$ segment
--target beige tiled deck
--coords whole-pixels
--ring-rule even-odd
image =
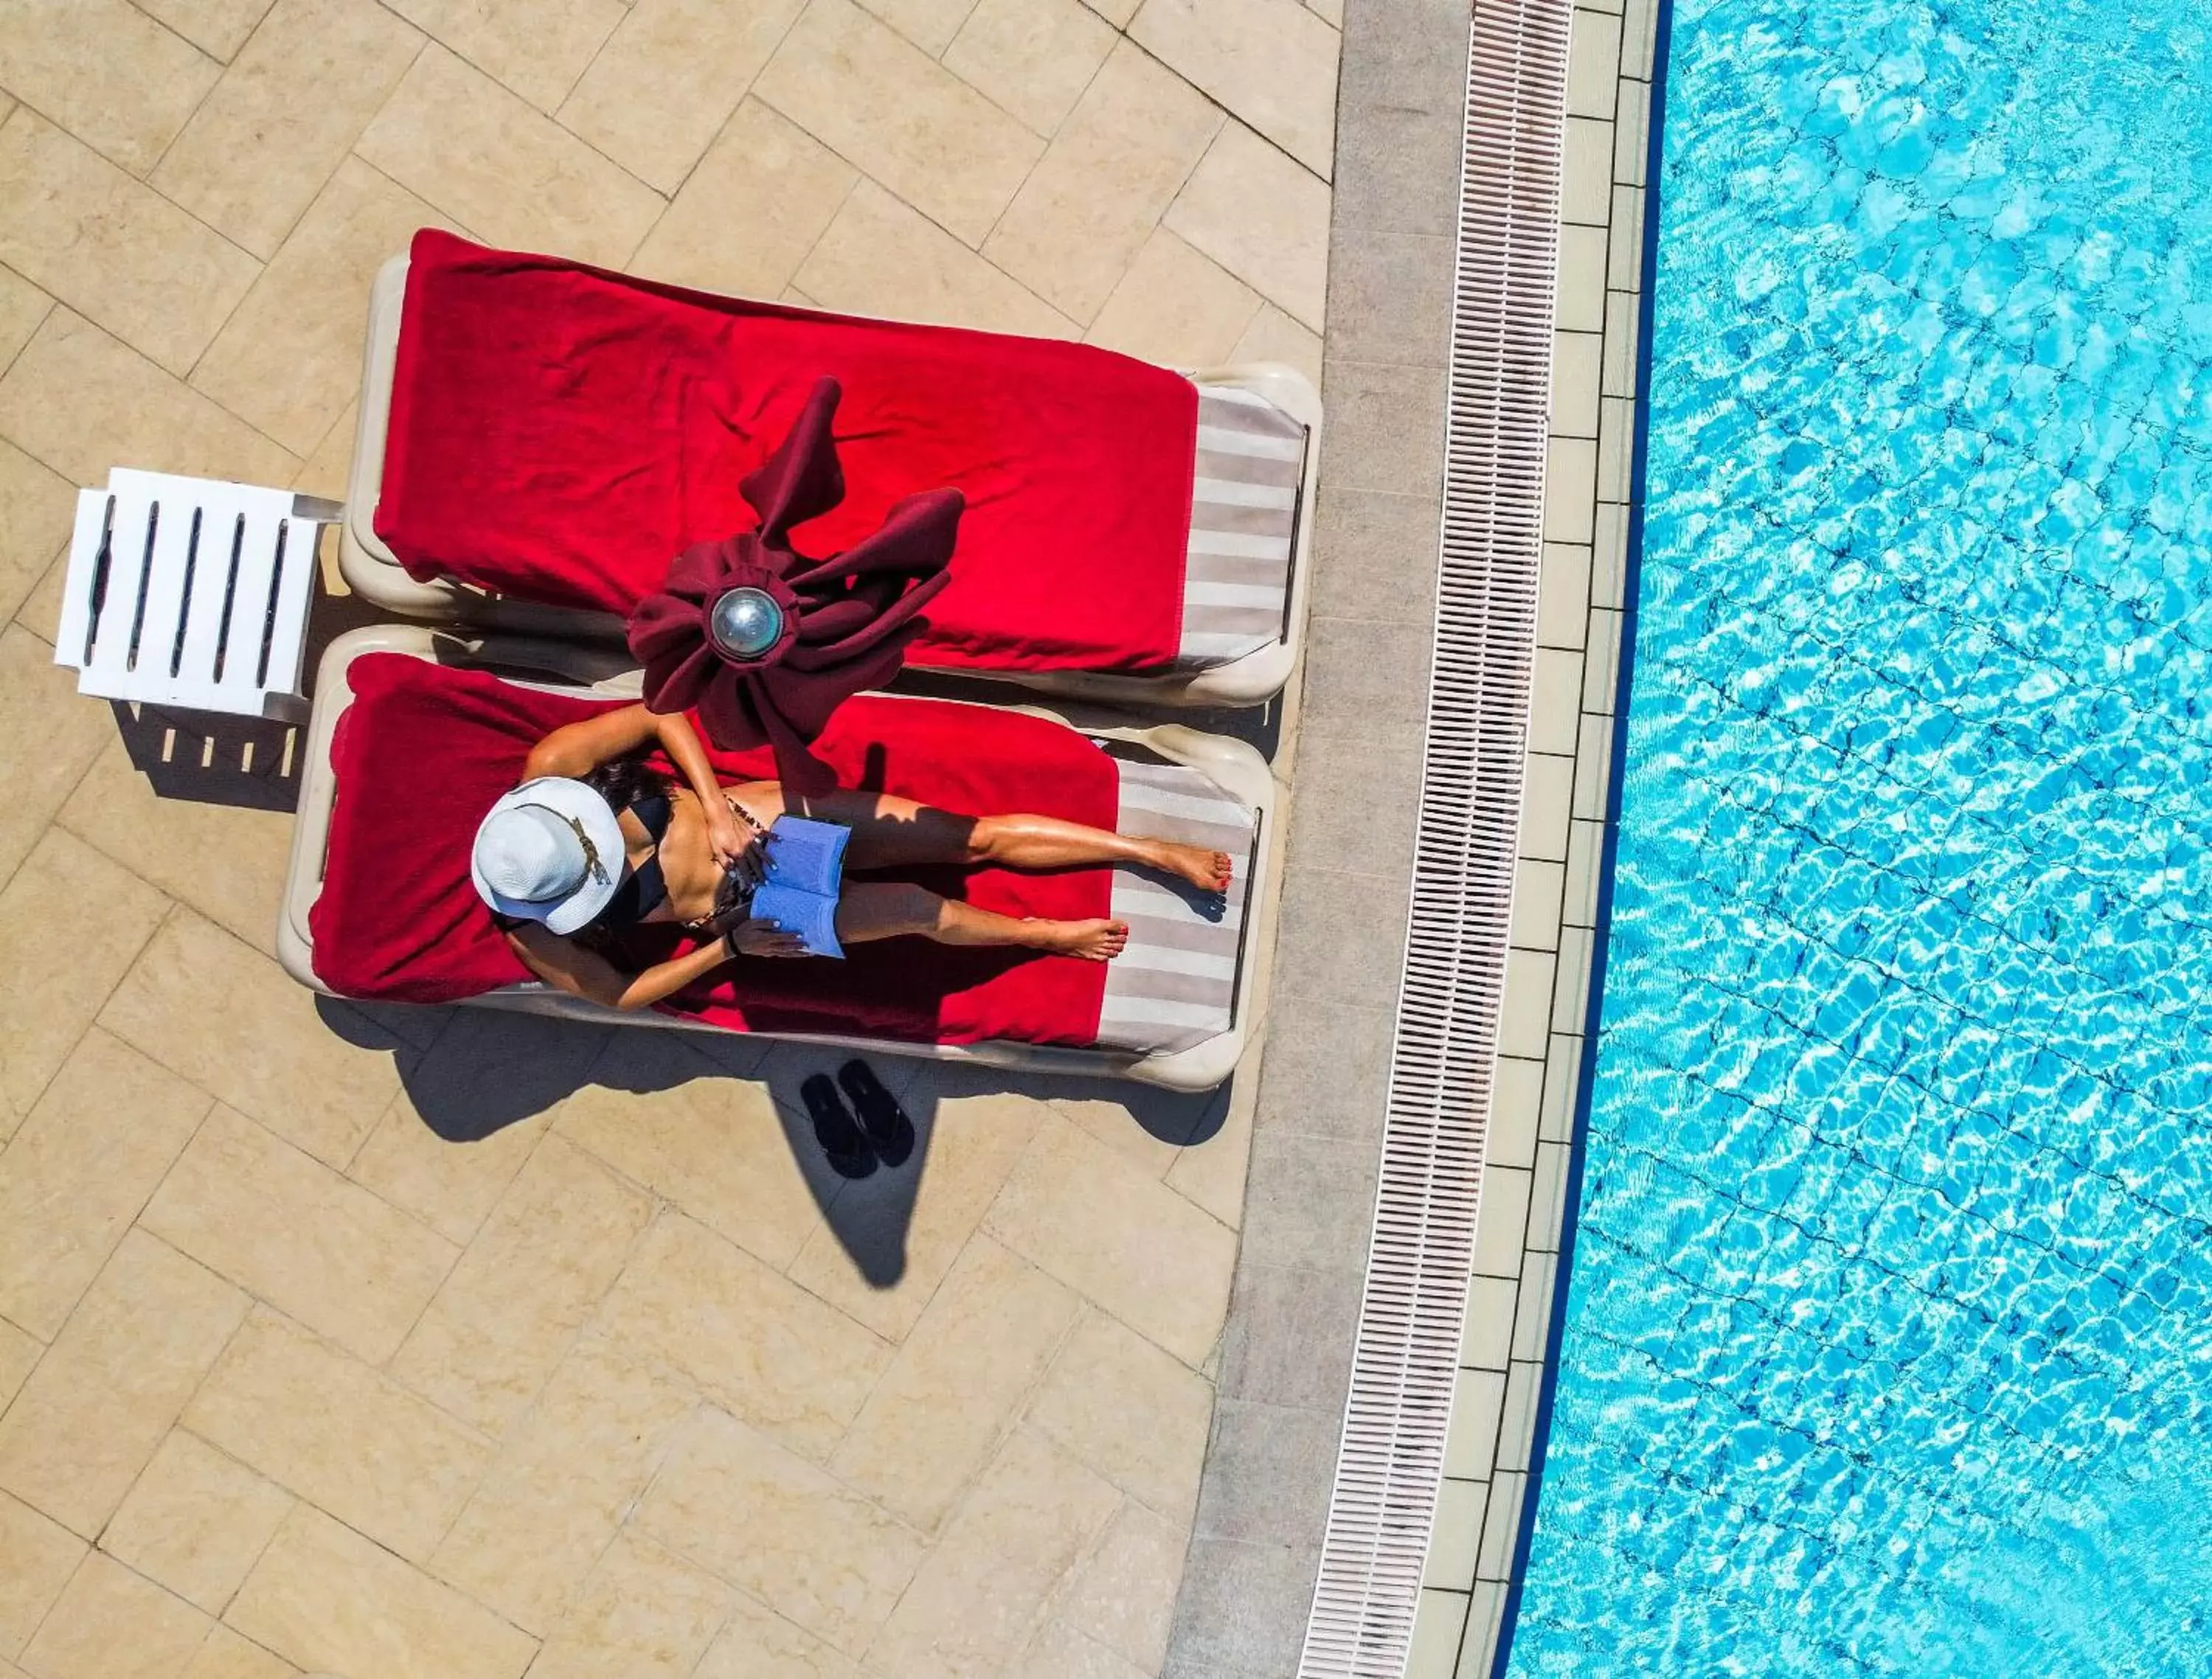
[[[1281,0],[17,0],[0,27],[0,1679],[569,1676],[838,1679],[1146,1675],[1158,1670],[1198,1487],[1243,1193],[1252,1080],[1211,1102],[919,1071],[907,1094],[927,1133],[915,1167],[845,1186],[823,1175],[788,1102],[808,1056],[481,1014],[318,1004],[270,959],[291,783],[278,738],[241,736],[80,700],[50,657],[73,488],[127,464],[343,493],[367,289],[376,264],[426,223],[721,289],[1091,340],[1184,365],[1267,356],[1319,371],[1337,52],[1332,8]]]

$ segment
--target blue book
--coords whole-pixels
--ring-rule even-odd
[[[850,831],[844,826],[781,815],[778,815],[765,840],[767,876],[751,900],[750,916],[800,937],[809,955],[842,959],[844,954],[834,927],[844,853]]]

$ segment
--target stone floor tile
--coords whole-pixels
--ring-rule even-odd
[[[1206,1478],[1194,1525],[1194,1533],[1209,1538],[1318,1549],[1322,1538],[1341,1429],[1341,1411],[1298,1409],[1224,1397],[1217,1403],[1207,1456],[1212,1472]]]
[[[804,0],[636,0],[557,112],[561,123],[664,194],[678,190],[803,9]]]
[[[530,1118],[506,1125],[478,1140],[448,1140],[429,1129],[402,1089],[347,1168],[349,1176],[459,1245],[469,1243],[547,1130],[550,1121]]]
[[[112,1679],[125,1673],[134,1679],[179,1679],[204,1641],[211,1623],[201,1611],[99,1551],[88,1553],[22,1656],[33,1671],[51,1679]]]
[[[906,1100],[917,1112],[917,1129],[927,1124],[912,1161],[898,1172],[883,1171],[841,1189],[832,1221],[818,1224],[787,1272],[792,1280],[888,1340],[904,1340],[965,1247],[1045,1115],[1042,1104],[1014,1093],[935,1098],[933,1116],[909,1089]]]
[[[859,177],[853,168],[802,129],[750,96],[740,103],[639,249],[630,265],[633,271],[652,278],[714,291],[765,299],[778,296],[830,224]]]
[[[1133,45],[1117,44],[982,248],[989,258],[1078,322],[1091,323],[1223,125],[1222,113],[1194,89]]]
[[[672,1212],[663,1215],[605,1305],[600,1321],[606,1334],[633,1354],[658,1358],[684,1373],[737,1415],[816,1461],[827,1459],[891,1360],[890,1345],[688,1217]]]
[[[1570,225],[1561,228],[1555,323],[1559,330],[1583,332],[1602,331],[1607,326],[1605,283],[1607,233],[1605,227]]]
[[[1318,566],[1312,577],[1313,612],[1326,618],[1363,621],[1386,620],[1429,628],[1433,618],[1441,530],[1441,500],[1439,494],[1398,494],[1337,487],[1325,480],[1318,494],[1313,543]],[[1383,744],[1414,753],[1419,739],[1418,730],[1392,731]],[[1301,799],[1293,821],[1307,816]]]
[[[1573,14],[1569,60],[1566,110],[1570,115],[1605,118],[1613,117],[1620,65],[1620,19],[1603,12],[1577,8]]]
[[[1538,753],[1563,754],[1576,752],[1580,736],[1581,698],[1583,682],[1583,658],[1580,651],[1540,646],[1535,652],[1532,682],[1528,750]],[[1576,782],[1579,790],[1582,779],[1578,772]]]
[[[1533,1167],[1534,1146],[1540,1112],[1543,1066],[1540,1052],[1534,1058],[1522,1058],[1501,1053],[1493,1085],[1489,1122],[1485,1140],[1486,1159],[1506,1165]]]
[[[557,109],[625,15],[624,0],[392,0],[392,9],[434,37],[454,53],[547,113]]]
[[[1540,1140],[1564,1143],[1572,1141],[1575,1113],[1585,1040],[1554,1033],[1547,1047],[1543,1109],[1538,1133]]]
[[[1142,0],[1085,0],[1089,8],[1119,29],[1124,29],[1139,8]]]
[[[358,419],[358,400],[349,403],[337,421],[326,431],[313,453],[298,469],[289,486],[299,492],[343,502],[349,492],[352,455]],[[323,590],[326,595],[339,598],[353,592],[337,573],[335,558],[326,536],[321,549]]]
[[[222,1613],[294,1502],[283,1490],[184,1429],[176,1429],[165,1440],[102,1535],[101,1548],[142,1574],[211,1615]]]
[[[1322,329],[1327,290],[1330,191],[1325,183],[1243,125],[1232,122],[1224,126],[1165,215],[1164,226],[1310,328]]]
[[[362,339],[371,284],[385,259],[406,249],[416,228],[451,226],[434,208],[356,158],[344,159],[192,373],[192,385],[303,458],[310,455],[359,392]]]
[[[1602,340],[1597,333],[1562,331],[1555,334],[1553,361],[1550,429],[1555,436],[1596,437],[1599,430],[1598,415]]]
[[[298,1679],[298,1670],[282,1658],[219,1622],[210,1627],[207,1639],[184,1672],[181,1679]]]
[[[1249,1263],[1285,1268],[1317,1264],[1354,1265],[1364,1256],[1372,1215],[1378,1149],[1368,1139],[1310,1136],[1278,1126],[1256,1137],[1253,1145],[1244,1252]]]
[[[1463,1369],[1456,1381],[1445,1445],[1443,1468],[1446,1476],[1482,1482],[1491,1476],[1495,1464],[1498,1430],[1507,1379],[1505,1370]]]
[[[1271,303],[1264,303],[1231,354],[1231,362],[1237,364],[1269,361],[1285,363],[1304,375],[1317,390],[1322,378],[1322,342],[1320,336]]]
[[[775,1611],[857,1659],[909,1587],[927,1547],[920,1535],[769,1438],[718,1410],[702,1410],[678,1443],[636,1512],[637,1528],[758,1597]]]
[[[1490,1164],[1483,1171],[1473,1268],[1474,1275],[1519,1277],[1521,1258],[1531,1184],[1530,1171]]]
[[[866,9],[933,58],[939,58],[956,38],[977,0],[866,0]]]
[[[1441,367],[1447,361],[1451,341],[1455,239],[1448,235],[1362,230],[1340,230],[1327,274],[1336,306],[1329,312],[1330,353],[1353,361]]]
[[[1548,1349],[1553,1292],[1557,1279],[1558,1257],[1554,1252],[1530,1251],[1524,1252],[1522,1278],[1516,1293],[1512,1318],[1511,1361],[1541,1366]],[[1565,1145],[1546,1143],[1546,1148],[1564,1149]]]
[[[830,1460],[830,1472],[919,1529],[930,1532],[940,1524],[1012,1424],[1020,1406],[1044,1373],[1081,1307],[1077,1295],[985,1237],[971,1242],[939,1288]]]
[[[68,553],[60,551],[35,584],[15,615],[15,623],[51,649],[61,615]],[[9,627],[0,624],[0,634]]]
[[[4,1411],[31,1373],[44,1350],[44,1343],[3,1318],[0,1318],[0,1413]]]
[[[1485,1482],[1447,1479],[1441,1483],[1431,1531],[1431,1547],[1424,1577],[1425,1586],[1464,1591],[1474,1585],[1478,1548],[1488,1488]],[[1448,1658],[1441,1670],[1449,1674],[1453,1664]]]
[[[419,1562],[428,1557],[483,1475],[492,1456],[490,1448],[468,1429],[385,1376],[264,1309],[255,1312],[185,1412],[184,1424],[203,1438],[402,1556]]]
[[[0,1016],[8,1025],[0,1044],[0,1124],[12,1133],[32,1109],[161,919],[167,901],[155,890],[65,833],[49,829],[0,892]],[[66,928],[68,960],[57,961],[62,928]]]
[[[0,22],[0,85],[125,169],[141,177],[152,167],[219,76],[218,64],[124,0],[17,0]]]
[[[0,267],[0,372],[3,372],[27,342],[52,306],[54,300],[21,276]],[[12,114],[12,101],[3,108]]]
[[[1394,982],[1404,947],[1406,920],[1404,888],[1389,876],[1298,864],[1284,871],[1279,940],[1279,971],[1285,998],[1308,998],[1323,1003],[1370,1003]]]
[[[0,1421],[0,1486],[87,1537],[99,1534],[244,1318],[249,1301],[230,1285],[151,1236],[135,1229],[129,1233]]]
[[[1354,1338],[1360,1306],[1364,1254],[1343,1257],[1344,1263],[1330,1270],[1243,1264],[1224,1344],[1220,1383],[1221,1394],[1307,1409],[1340,1411],[1348,1386]]]
[[[998,1673],[1025,1646],[1047,1601],[1102,1533],[1121,1503],[1116,1489],[1038,1434],[1023,1431],[1012,1435],[977,1482],[935,1549],[927,1555],[867,1655],[870,1664],[907,1679],[981,1679]]]
[[[1407,1679],[1442,1679],[1453,1673],[1463,1639],[1470,1599],[1464,1591],[1424,1589],[1419,1595],[1406,1670]]]
[[[1621,72],[1624,76],[1648,81],[1653,76],[1656,33],[1656,0],[1624,0],[1620,8],[1622,14]]]
[[[665,205],[660,196],[472,66],[438,46],[426,48],[357,143],[360,156],[479,237],[497,245],[545,251],[617,268],[627,261]]]
[[[1364,1003],[1281,997],[1271,1011],[1256,1125],[1263,1128],[1285,1127],[1311,1134],[1380,1141],[1395,1027],[1391,997],[1385,987]],[[1336,742],[1316,739],[1306,744],[1307,753]]]
[[[1303,1615],[1282,1613],[1285,1604],[1309,1603],[1318,1566],[1317,1554],[1278,1544],[1253,1544],[1218,1539],[1194,1539],[1185,1567],[1187,1587],[1178,1600],[1176,1644],[1178,1659],[1168,1667],[1169,1676],[1234,1676],[1289,1674],[1297,1666],[1304,1627]]]
[[[1050,137],[1078,100],[1115,44],[1115,32],[1075,0],[979,0],[941,60],[945,65],[1041,135]]]
[[[1604,294],[1605,337],[1601,379],[1601,395],[1607,397],[1632,397],[1636,392],[1639,295],[1632,292],[1607,290]],[[1619,604],[1617,597],[1611,603]]]
[[[1592,573],[1592,549],[1579,544],[1545,543],[1540,569],[1540,598],[1537,637],[1539,646],[1581,649],[1584,642]]]
[[[1256,1080],[1260,1069],[1253,1064],[1249,1052],[1243,1075],[1249,1083],[1241,1100],[1232,1090],[1225,1115],[1218,1130],[1178,1151],[1163,1180],[1170,1188],[1234,1231],[1242,1227],[1256,1094]]]
[[[1531,753],[1524,758],[1523,804],[1518,845],[1522,856],[1563,862],[1566,859],[1572,791],[1573,758]]]
[[[234,58],[270,7],[271,0],[135,0],[139,8],[216,59],[228,63]]]
[[[1206,1357],[1220,1329],[1236,1250],[1235,1233],[1056,1115],[1048,1118],[984,1221],[991,1234],[1194,1367]]]
[[[653,1212],[653,1199],[629,1185],[588,1154],[556,1137],[536,1149],[389,1366],[396,1378],[487,1434],[498,1435],[530,1404],[616,1277]]]
[[[1200,1466],[1213,1406],[1212,1385],[1109,1316],[1094,1310],[1085,1314],[1057,1359],[1029,1409],[1027,1425],[1048,1434],[1079,1460],[1178,1526],[1187,1523],[1196,1501]]]
[[[1165,1656],[1174,1602],[1188,1538],[1188,1530],[1134,1502],[1124,1502],[1094,1553],[1076,1569],[1055,1610],[1059,1621],[1113,1651],[1143,1674],[1157,1674]]]
[[[689,1679],[720,1628],[736,1594],[724,1583],[635,1536],[621,1534],[601,1558],[572,1609],[551,1634],[530,1670],[531,1679]]]
[[[132,761],[131,745],[109,724],[107,743],[56,817],[59,826],[170,896],[188,905],[241,941],[272,957],[292,827],[290,812],[279,807],[290,791],[274,777],[252,781],[245,774],[207,773],[210,797],[192,797],[191,743],[180,727],[171,765],[158,767],[172,796],[157,791],[152,776]],[[260,803],[218,802],[234,789]],[[97,717],[96,703],[81,699],[74,703]]]
[[[1043,142],[1003,111],[848,0],[812,0],[755,84],[758,96],[971,247],[979,247],[1043,149]]]
[[[272,258],[367,124],[392,92],[422,45],[422,36],[374,0],[280,0],[149,178],[167,197],[257,257]],[[357,340],[363,311],[351,322]]]
[[[1513,943],[1525,949],[1555,949],[1561,916],[1565,864],[1523,858],[1516,864],[1510,936]]]
[[[6,441],[0,439],[0,623],[22,606],[58,550],[66,546],[74,518],[75,487]],[[46,632],[50,639],[54,627],[48,625]]]
[[[1516,1318],[1517,1284],[1508,1279],[1495,1277],[1472,1277],[1464,1313],[1459,1361],[1464,1368],[1489,1370],[1503,1374],[1510,1356],[1511,1337]]]
[[[155,1235],[369,1363],[382,1363],[397,1349],[453,1265],[457,1247],[340,1174],[227,1107],[217,1106],[147,1207],[141,1221]]]
[[[870,179],[861,179],[798,271],[795,282],[802,292],[824,308],[1048,337],[1076,336],[1076,325],[925,216]]]
[[[1584,1027],[1584,1014],[1591,973],[1591,936],[1584,918],[1563,912],[1553,1002],[1549,1027],[1555,1032],[1581,1033]]]
[[[1134,1666],[1106,1646],[1057,1618],[1047,1623],[1008,1671],[1019,1673],[1023,1679],[1152,1679],[1158,1669]]]
[[[861,1669],[830,1646],[751,1599],[741,1596],[734,1600],[727,1623],[694,1673],[693,1679],[862,1679]]]
[[[70,1579],[87,1551],[86,1543],[25,1503],[0,1492],[0,1661],[19,1654]]]
[[[561,1105],[554,1124],[560,1136],[587,1150],[778,1270],[789,1265],[821,1224],[821,1211],[794,1155],[793,1139],[765,1084],[728,1078],[690,1046],[665,1033],[617,1033],[593,1070],[592,1080]]]
[[[1554,437],[1550,443],[1547,476],[1544,535],[1547,541],[1583,542],[1593,541],[1593,513],[1596,480],[1597,449],[1595,439]]]
[[[0,1313],[45,1340],[52,1341],[210,1107],[210,1098],[94,1027],[82,1038],[0,1158]]]
[[[1129,28],[1130,38],[1325,179],[1333,165],[1339,44],[1338,32],[1295,0],[1147,0]]]
[[[299,1506],[289,1516],[224,1617],[234,1628],[305,1670],[393,1679],[519,1679],[536,1652],[535,1640],[483,1608],[309,1506]]]
[[[496,1462],[434,1555],[436,1573],[524,1628],[543,1634],[556,1626],[664,1457],[674,1432],[698,1404],[692,1389],[663,1369],[627,1358],[603,1341],[586,1336],[557,1368],[527,1418],[509,1430]]]
[[[1524,1473],[1501,1470],[1492,1481],[1477,1564],[1477,1579],[1498,1580],[1507,1578],[1517,1536],[1519,1518],[1527,1478]]]
[[[101,1021],[119,1037],[330,1166],[343,1167],[390,1103],[399,1084],[394,1062],[401,1044],[357,1012],[318,1001],[268,960],[190,911],[179,909],[166,923],[107,1003]]]
[[[0,381],[0,433],[66,479],[82,485],[102,485],[112,465],[125,464],[176,473],[269,484],[288,483],[299,465],[295,457],[67,307],[56,307]]]
[[[1329,412],[1328,477],[1337,488],[1378,491],[1437,500],[1441,485],[1445,377],[1442,369],[1330,360],[1326,363],[1323,391]]]
[[[1154,230],[1086,332],[1085,341],[1170,367],[1194,370],[1231,361],[1236,346],[1262,303],[1258,294],[1164,227]]]
[[[1611,203],[1613,136],[1610,120],[1571,116],[1566,119],[1561,214],[1564,221],[1601,227],[1608,223]]]
[[[88,147],[27,109],[19,109],[0,129],[0,258],[52,295],[176,374],[188,372],[252,282],[259,269],[254,259]]]
[[[1616,184],[1639,186],[1645,185],[1649,155],[1650,88],[1647,82],[1624,81],[1620,83],[1615,123],[1614,177]]]

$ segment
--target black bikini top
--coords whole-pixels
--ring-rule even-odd
[[[627,874],[609,901],[588,925],[596,930],[614,930],[641,923],[665,903],[668,896],[658,850],[672,818],[672,801],[663,793],[640,796],[627,807],[629,813],[635,815],[655,844],[654,854]]]

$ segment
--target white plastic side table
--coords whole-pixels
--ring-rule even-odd
[[[104,489],[81,489],[56,646],[55,663],[79,670],[78,691],[108,699],[301,722],[309,711],[302,690],[306,631],[320,526],[343,516],[337,504],[279,489],[117,468]]]

